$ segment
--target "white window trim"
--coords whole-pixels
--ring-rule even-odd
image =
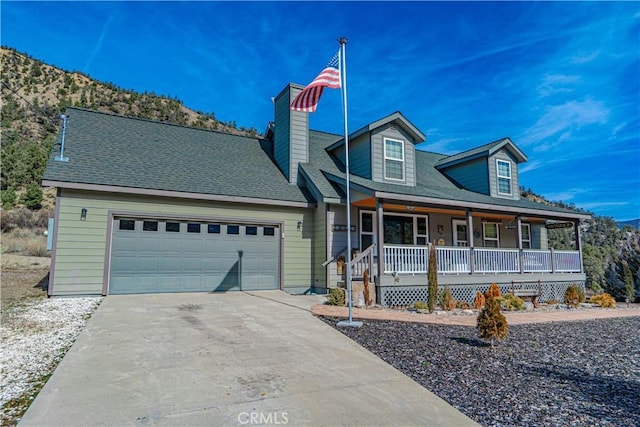
[[[404,141],[391,138],[383,138],[383,169],[384,179],[393,181],[404,182],[406,181],[405,152],[405,145]],[[387,177],[387,171],[386,164],[387,160],[389,160],[402,163],[402,173],[403,177],[402,179]],[[387,141],[397,142],[401,144],[402,150],[402,159],[398,159],[387,156]]]
[[[497,190],[498,194],[511,196],[513,194],[512,187],[512,166],[510,161],[506,160],[496,159],[496,168],[497,182],[496,180]],[[509,192],[500,192],[500,179],[504,179],[508,180],[509,184]],[[499,167],[500,163],[504,163],[508,165],[509,169],[509,175],[505,176],[500,174],[500,169]]]
[[[452,237],[453,245],[456,247],[469,247],[468,233],[468,224],[467,220],[453,219],[452,222],[452,232],[453,236]],[[466,235],[464,240],[458,240],[457,233],[457,226],[460,225],[464,225],[467,229],[467,235]],[[467,244],[463,245],[459,245],[458,243],[460,242],[464,242]]]
[[[526,223],[522,223],[521,226],[522,229],[528,229],[528,237],[530,238],[526,239],[524,237],[524,233],[520,232],[521,240],[523,249],[530,249],[532,248],[531,243],[531,236],[532,238],[531,232],[531,228],[530,224]],[[528,243],[529,247],[525,247],[525,243]]]
[[[488,247],[486,244],[487,241],[495,241],[498,245],[494,247],[499,249],[500,245],[500,230],[499,223],[495,222],[483,222],[483,245],[484,247]],[[496,233],[497,237],[487,237],[486,232],[486,225],[488,224],[495,224],[496,228]]]
[[[413,217],[413,245],[417,246],[417,241],[418,237],[425,237],[428,245],[429,239],[429,216],[421,214],[410,214],[395,212],[387,212],[382,215]],[[373,240],[374,244],[377,244],[377,219],[375,211],[361,210],[359,215],[360,221],[358,240],[362,249],[367,249],[362,247],[362,235],[373,235]],[[373,232],[363,232],[362,227],[362,216],[364,213],[373,215]],[[427,235],[418,234],[417,221],[419,217],[425,219]]]
[[[359,243],[361,250],[364,250],[362,242],[362,235],[371,235],[373,244],[376,245],[377,241],[377,226],[376,215],[375,211],[360,210],[359,221],[359,229],[360,233],[358,237],[359,237]],[[372,215],[372,231],[370,232],[363,231],[362,225],[363,223],[362,218],[363,214],[368,214]]]

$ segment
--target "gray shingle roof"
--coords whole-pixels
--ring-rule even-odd
[[[465,161],[467,159],[472,159],[482,155],[492,154],[495,150],[507,145],[509,146],[511,151],[516,155],[520,162],[526,161],[527,159],[526,155],[518,149],[512,141],[507,137],[489,143],[463,152],[448,156],[445,156],[437,162],[435,166],[440,168],[455,164],[461,161]]]
[[[59,153],[59,145],[55,146],[44,174],[44,180],[86,184],[105,185],[214,195],[248,197],[261,199],[303,202],[309,201],[303,190],[289,183],[262,147],[264,140],[126,117],[80,109],[71,108],[66,112],[69,118],[66,135],[65,155],[70,160],[66,163],[53,161],[53,156]]]
[[[448,156],[424,151],[416,150],[416,186],[414,187],[377,182],[350,174],[350,182],[373,191],[392,193],[411,196],[417,196],[442,199],[444,204],[448,201],[472,202],[489,205],[514,207],[544,211],[576,214],[576,211],[534,202],[527,199],[514,200],[497,198],[463,189],[458,187],[436,169],[436,165]],[[331,182],[344,178],[344,169],[328,155],[325,149],[342,138],[342,136],[321,133],[310,131],[310,163],[303,166],[306,172],[311,167],[319,169],[321,174],[309,174],[314,183],[324,196],[334,198],[338,194]],[[331,190],[326,195],[322,189],[328,186]],[[483,146],[485,150],[496,142]],[[314,180],[318,175],[322,177],[318,181]]]

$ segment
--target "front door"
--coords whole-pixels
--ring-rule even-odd
[[[468,234],[468,226],[467,221],[463,220],[452,220],[453,228],[453,238],[454,246],[463,247],[469,247]]]

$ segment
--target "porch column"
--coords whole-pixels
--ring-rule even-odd
[[[580,268],[581,268],[580,272],[584,274],[584,270],[583,261],[581,248],[582,246],[581,241],[580,224],[580,220],[576,220],[574,223],[575,242],[576,250],[578,251],[580,259]]]
[[[518,246],[519,254],[519,264],[520,274],[524,274],[523,257],[522,236],[521,229],[521,225],[522,223],[520,215],[516,216],[516,241]]]
[[[468,234],[467,238],[469,243],[470,253],[470,272],[472,275],[475,271],[474,250],[474,241],[473,222],[472,211],[468,209],[467,214],[467,234]]]
[[[377,198],[376,203],[376,220],[377,228],[376,226],[377,258],[378,280],[379,286],[381,283],[381,278],[384,273],[384,252],[383,247],[384,239],[383,228],[384,224],[383,219],[383,200]]]

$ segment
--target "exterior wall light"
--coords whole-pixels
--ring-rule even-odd
[[[297,229],[299,232],[302,228],[303,223],[302,221],[298,221],[297,224]]]
[[[80,220],[82,221],[86,221],[87,213],[87,208],[82,208],[81,213]]]

